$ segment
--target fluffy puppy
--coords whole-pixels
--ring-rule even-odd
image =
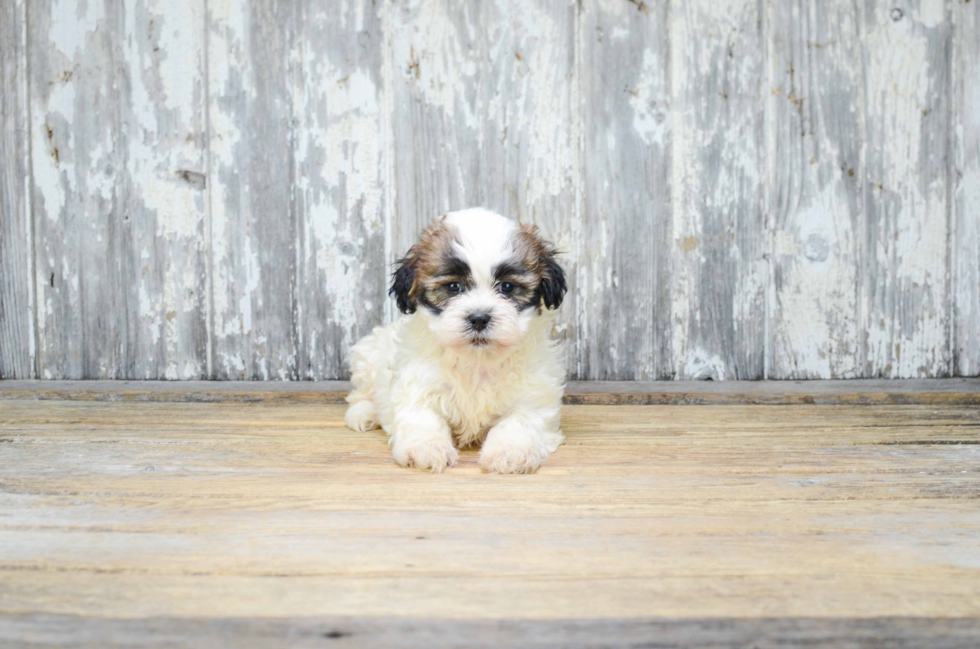
[[[564,272],[556,262],[554,248],[539,237],[536,227],[521,225],[483,208],[452,212],[433,223],[397,265],[390,290],[404,316],[387,327],[379,327],[352,347],[351,373],[354,386],[345,420],[350,429],[365,431],[381,426],[387,433],[394,458],[399,465],[440,472],[458,462],[458,449],[482,443],[478,464],[489,473],[533,473],[564,439],[559,428],[564,371],[557,344],[550,336],[554,314],[566,291]]]

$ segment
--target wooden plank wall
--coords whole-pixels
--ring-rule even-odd
[[[66,9],[54,0],[0,0],[3,139],[0,156],[0,378],[345,379],[348,348],[360,336],[397,315],[385,292],[390,263],[406,251],[424,224],[448,210],[479,204],[541,227],[564,251],[571,289],[555,328],[564,341],[572,379],[760,379],[967,376],[980,375],[980,3],[967,0],[678,2],[626,0],[343,0],[327,5],[309,0],[96,0]]]
[[[206,63],[201,2],[157,0],[124,3],[106,0],[66,8],[55,2],[30,2],[28,33],[35,273],[33,279],[36,287],[37,375],[41,378],[194,378],[207,374],[208,311],[207,178]]]
[[[33,376],[35,350],[33,304],[30,278],[33,265],[29,213],[30,190],[27,103],[27,0],[0,0],[0,378]]]
[[[953,323],[952,348],[953,373],[959,376],[980,376],[980,267],[980,1],[954,3],[953,9],[952,88],[951,96],[953,121],[950,132],[952,169],[950,178],[952,199],[951,240],[952,291],[950,297]]]

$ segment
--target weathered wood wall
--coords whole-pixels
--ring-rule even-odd
[[[0,105],[0,376],[25,378],[326,379],[346,377],[347,350],[358,337],[396,314],[385,294],[387,269],[429,220],[451,209],[480,204],[540,226],[564,249],[572,289],[557,323],[573,379],[918,377],[980,374],[980,2],[965,0],[753,0],[668,2],[664,0],[336,0],[91,0],[87,2],[0,0]]]
[[[27,92],[26,69],[26,0],[0,0],[0,377],[33,377],[35,350],[32,287],[32,267],[29,196]]]

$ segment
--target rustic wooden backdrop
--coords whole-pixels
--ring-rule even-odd
[[[572,377],[585,379],[914,377],[980,374],[980,0],[501,0],[471,1],[317,0],[0,0],[2,136],[0,146],[0,376],[45,378],[322,379],[346,377],[347,349],[357,338],[395,315],[384,290],[390,262],[406,250],[423,224],[450,209],[479,204],[539,225],[564,248],[572,286],[558,324]]]

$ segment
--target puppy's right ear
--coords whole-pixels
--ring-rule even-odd
[[[412,255],[407,255],[396,263],[396,269],[392,276],[392,284],[387,294],[395,297],[399,309],[402,313],[409,314],[416,312],[416,302],[412,291],[415,281],[415,260]]]

